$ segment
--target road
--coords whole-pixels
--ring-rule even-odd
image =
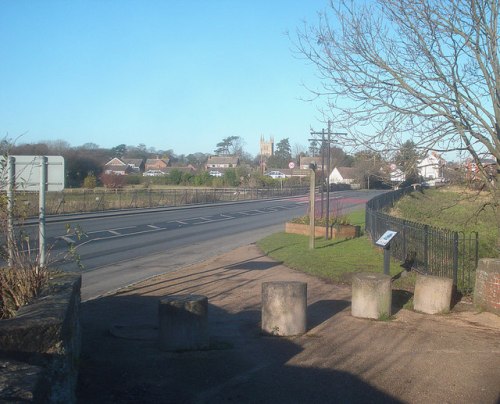
[[[68,271],[81,270],[83,279],[82,300],[92,299],[147,278],[202,261],[208,258],[254,242],[267,235],[283,230],[284,224],[288,219],[306,214],[308,205],[307,197],[295,197],[284,199],[182,207],[124,212],[111,212],[63,217],[47,218],[47,244],[50,248],[49,255],[51,266]],[[366,201],[380,192],[374,191],[344,191],[331,193],[330,209],[340,209],[345,212],[354,208],[364,206]],[[80,270],[74,261],[66,260],[68,245],[73,245],[83,266]],[[80,228],[83,235],[79,238],[74,232],[66,233],[67,224]],[[33,224],[31,232],[37,228]]]

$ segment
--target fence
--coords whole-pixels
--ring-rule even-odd
[[[161,190],[147,189],[130,190],[126,189],[106,190],[74,190],[68,189],[62,192],[50,192],[46,194],[46,215],[124,209],[165,207],[195,204],[264,199],[308,194],[308,188],[298,187],[297,188],[269,189],[190,188],[182,189],[165,189]],[[16,192],[16,199],[17,211],[22,210],[25,216],[38,216],[38,206],[39,202],[38,193]]]
[[[473,232],[469,234],[443,229],[398,218],[386,214],[382,210],[393,206],[398,199],[413,190],[409,188],[381,195],[372,199],[367,203],[366,214],[366,230],[373,240],[377,240],[386,230],[398,231],[398,236],[391,242],[391,255],[403,262],[402,266],[408,269],[413,269],[422,273],[451,278],[462,293],[470,293],[473,289],[475,277],[473,276],[478,260],[478,232]]]

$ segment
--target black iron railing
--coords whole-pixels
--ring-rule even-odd
[[[474,273],[478,260],[478,232],[467,234],[446,229],[439,228],[391,216],[383,211],[393,206],[396,201],[404,195],[413,191],[412,187],[377,196],[368,202],[366,208],[366,231],[375,242],[386,230],[398,231],[398,235],[393,240],[391,244],[391,255],[402,262],[403,267],[427,274],[451,278],[462,293],[470,293],[474,285]]]

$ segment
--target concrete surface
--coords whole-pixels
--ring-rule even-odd
[[[500,318],[492,313],[472,311],[472,304],[459,304],[449,314],[432,316],[400,309],[408,294],[393,292],[393,321],[379,321],[355,318],[350,315],[351,286],[331,284],[292,270],[262,255],[256,246],[250,245],[235,250],[208,261],[157,277],[114,294],[86,302],[82,306],[83,344],[77,395],[80,403],[362,403],[497,403],[500,397]],[[209,298],[210,350],[185,352],[163,352],[158,349],[157,309],[159,299],[167,294],[202,294]],[[298,337],[262,337],[260,326],[261,283],[282,280],[308,282],[308,332]]]

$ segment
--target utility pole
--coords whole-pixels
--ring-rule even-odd
[[[331,122],[332,121],[328,120],[327,133],[327,137],[325,140],[325,131],[323,128],[321,132],[311,131],[310,135],[322,135],[322,148],[324,151],[325,143],[327,148],[327,175],[326,206],[326,213],[325,217],[326,221],[326,230],[325,239],[329,239],[329,228],[330,206],[330,186],[329,179],[331,172],[331,166],[330,168],[331,160],[330,156],[331,152],[331,143],[335,141],[330,137],[333,135],[339,136],[340,135],[346,135],[346,133],[336,132],[331,132]],[[324,158],[323,161],[323,166],[322,168],[324,172]],[[322,207],[323,205],[323,198],[322,200]],[[315,139],[308,139],[311,140],[317,140]],[[321,178],[324,179],[324,176]],[[322,182],[322,186],[324,185]]]

